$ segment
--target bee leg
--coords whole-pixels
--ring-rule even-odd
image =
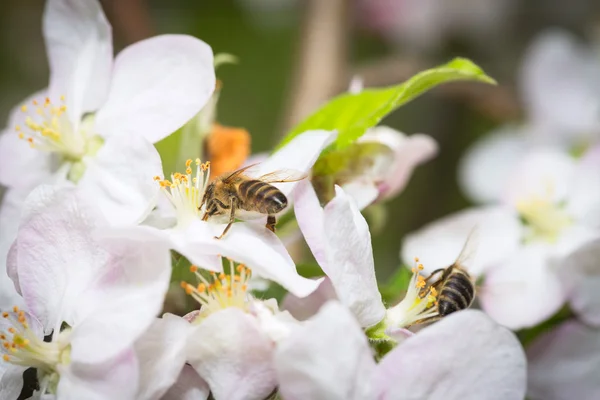
[[[266,226],[267,229],[274,233],[275,232],[276,218],[275,216],[271,215],[269,215],[267,219]]]
[[[235,220],[235,212],[237,203],[237,199],[235,197],[231,197],[230,200],[230,218],[228,223],[223,232],[219,237],[215,236],[215,239],[222,239],[228,231],[234,222]]]
[[[440,268],[431,272],[429,276],[423,280],[426,282],[430,280],[433,276],[440,272],[444,271],[446,269],[444,268]]]
[[[409,326],[411,326],[426,323],[431,323],[439,320],[443,318],[443,316],[439,315],[435,316],[428,317],[417,321],[416,321]]]

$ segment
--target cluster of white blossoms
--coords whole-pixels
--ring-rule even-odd
[[[377,173],[377,184],[357,179],[344,188],[336,186],[334,198],[322,207],[308,179],[276,185],[292,201],[299,228],[326,277],[314,280],[301,276],[282,241],[261,222],[235,222],[224,238],[216,239],[226,225],[202,218],[202,200],[210,178],[210,164],[199,159],[186,161],[185,170],[164,179],[161,158],[153,144],[178,130],[207,104],[215,88],[213,51],[205,42],[186,35],[160,35],[129,46],[113,58],[111,30],[98,0],[47,0],[43,26],[51,73],[49,87],[19,104],[11,114],[7,128],[0,136],[0,182],[6,189],[0,212],[0,345],[0,399],[17,399],[23,391],[24,371],[35,368],[34,398],[79,400],[84,399],[264,399],[275,394],[285,399],[523,399],[526,383],[526,357],[515,335],[480,311],[461,311],[415,333],[407,329],[425,318],[437,316],[438,293],[420,273],[429,266],[424,252],[414,268],[405,299],[390,307],[383,302],[377,285],[369,227],[358,209],[402,190],[414,167],[436,153],[435,141],[423,135],[408,138],[388,128],[374,128],[360,140],[382,143],[393,155],[389,164]],[[522,237],[558,240],[563,229],[578,225],[584,205],[567,201],[576,190],[559,186],[521,198],[516,195],[509,201],[531,225],[522,229]],[[336,137],[336,131],[314,130],[301,133],[256,166],[256,176],[287,168],[307,175],[323,151]],[[285,310],[272,298],[259,298],[251,289],[253,276],[275,282],[288,291]],[[165,298],[175,288],[196,301],[196,310],[184,316],[164,313]],[[174,288],[173,252],[190,261],[190,277]],[[370,195],[355,199],[351,193],[359,184]],[[377,346],[388,346],[387,351],[373,352]]]

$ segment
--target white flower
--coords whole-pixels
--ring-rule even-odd
[[[297,330],[277,347],[274,358],[280,393],[285,399],[362,399],[482,399],[497,400],[524,399],[526,376],[525,358],[519,343],[512,333],[494,323],[482,313],[475,311],[463,311],[448,317],[405,340],[376,364],[366,338],[357,322],[347,308],[336,302],[328,302],[315,317]]]
[[[12,277],[25,302],[26,312],[16,308],[3,314],[0,322],[3,358],[1,363],[3,398],[16,398],[20,390],[23,371],[29,367],[37,368],[41,391],[55,394],[66,399],[134,398],[138,382],[138,362],[132,348],[133,343],[150,325],[162,306],[169,282],[170,272],[170,255],[167,248],[128,241],[98,243],[91,234],[101,218],[77,191],[72,189],[53,189],[46,186],[41,186],[30,194],[24,208],[24,220],[9,256],[9,269],[14,272]],[[44,336],[52,334],[52,340],[44,342]]]
[[[74,1],[48,0],[44,14],[43,28],[51,72],[48,88],[30,97],[11,112],[6,130],[0,136],[0,183],[8,188],[2,211],[2,225],[18,226],[20,204],[32,188],[42,183],[77,183],[84,195],[92,199],[110,224],[123,225],[139,222],[150,209],[150,200],[158,190],[151,177],[161,172],[160,157],[152,144],[172,133],[198,112],[210,97],[215,85],[212,50],[204,42],[186,35],[162,35],[142,41],[126,48],[113,60],[111,29],[97,0]],[[6,250],[15,237],[13,229],[2,232],[0,239],[0,266],[3,271]]]
[[[570,258],[591,242],[600,238],[600,160],[595,150],[577,161],[562,152],[548,150],[529,153],[515,169],[515,173],[504,191],[503,204],[467,210],[444,218],[408,236],[403,243],[402,258],[406,263],[417,255],[426,267],[433,269],[447,267],[453,263],[470,229],[477,225],[481,228],[481,242],[476,258],[468,268],[473,276],[485,274],[484,288],[479,292],[483,308],[497,321],[513,329],[532,326],[548,318],[564,304],[571,290],[572,279],[564,279],[564,275],[574,275],[575,269],[569,270]]]
[[[226,235],[221,239],[216,239],[224,230],[225,224],[201,221],[203,210],[198,210],[208,179],[209,173],[207,164],[202,164],[199,159],[194,162],[188,159],[185,174],[174,174],[171,181],[162,180],[160,176],[155,177],[155,186],[160,186],[168,201],[160,203],[161,208],[154,213],[146,224],[133,227],[107,230],[106,234],[115,237],[136,237],[147,241],[166,245],[180,253],[194,264],[202,268],[218,272],[222,271],[221,256],[228,257],[248,266],[259,276],[277,282],[294,294],[303,297],[315,290],[319,282],[301,277],[297,272],[294,264],[283,244],[274,233],[264,228],[264,218],[260,224],[255,221],[234,223]],[[289,169],[307,174],[321,152],[335,137],[335,132],[319,131],[309,131],[300,135],[261,164],[253,172],[258,176],[282,169]],[[289,198],[297,183],[274,184]]]
[[[300,228],[315,258],[327,276],[318,290],[304,299],[298,299],[289,294],[284,303],[285,307],[299,318],[304,319],[314,313],[328,300],[336,298],[354,314],[361,327],[366,328],[372,327],[383,321],[383,329],[389,335],[422,319],[437,315],[434,305],[435,299],[435,291],[421,292],[425,285],[423,278],[419,273],[422,266],[416,267],[405,298],[399,304],[387,310],[381,299],[376,280],[369,228],[353,199],[346,194],[343,189],[336,187],[336,197],[322,209],[310,182],[301,182],[295,194],[295,211]]]
[[[592,145],[600,139],[600,93],[597,88],[600,82],[597,71],[600,66],[597,54],[581,45],[573,35],[559,30],[552,30],[542,34],[532,43],[524,57],[520,78],[520,85],[527,118],[526,124],[519,126],[510,125],[499,128],[474,144],[464,157],[459,168],[459,182],[467,195],[477,202],[484,203],[499,200],[502,189],[513,174],[513,166],[532,148],[555,147],[567,150],[579,150],[583,147]]]

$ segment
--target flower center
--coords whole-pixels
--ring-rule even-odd
[[[186,282],[181,282],[181,287],[201,305],[199,317],[194,320],[196,324],[209,315],[220,310],[231,307],[235,307],[248,312],[249,301],[248,288],[248,282],[251,276],[251,270],[242,264],[235,266],[233,260],[229,260],[229,273],[211,273],[211,278],[207,279],[200,273],[197,266],[192,265],[189,270],[194,273],[199,283],[195,286]]]
[[[427,318],[434,317],[438,315],[436,304],[438,293],[434,287],[428,286],[424,278],[420,273],[423,269],[423,265],[418,263],[419,259],[415,258],[416,265],[412,270],[413,274],[409,283],[405,298],[395,306],[387,310],[387,317],[386,315],[387,326],[398,328],[405,328]]]
[[[176,210],[178,225],[187,225],[190,221],[199,216],[200,212],[199,208],[207,185],[208,185],[210,173],[210,162],[201,163],[200,159],[195,159],[195,175],[192,166],[193,160],[189,159],[186,162],[186,174],[176,173],[172,174],[172,180],[162,179],[158,176],[153,179],[158,182],[163,192]]]
[[[38,369],[38,375],[47,379],[45,380],[56,380],[51,377],[57,378],[57,365],[64,363],[68,363],[69,349],[68,343],[63,334],[69,331],[63,331],[56,342],[44,342],[43,337],[41,338],[30,328],[24,312],[15,306],[12,312],[3,312],[2,316],[5,322],[4,326],[9,326],[6,330],[0,331],[0,339],[2,343],[2,361],[8,363],[25,367],[32,367]]]
[[[547,198],[536,196],[532,196],[531,198],[524,200],[518,202],[516,206],[517,210],[529,229],[525,239],[527,241],[538,239],[544,240],[551,243],[555,242],[562,231],[574,222],[564,209]]]

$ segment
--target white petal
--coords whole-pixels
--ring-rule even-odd
[[[479,242],[475,249],[475,255],[464,263],[471,274],[477,276],[493,265],[499,262],[514,252],[518,248],[521,238],[521,229],[519,220],[512,210],[498,207],[468,209],[448,216],[429,224],[417,231],[406,236],[403,242],[401,253],[401,258],[406,265],[412,266],[417,256],[427,272],[440,268],[445,268],[454,263],[461,251],[471,231],[476,227],[476,238]]]
[[[557,266],[551,263],[551,247],[547,244],[531,244],[517,252],[493,269],[487,272],[485,280],[485,286],[480,292],[480,299],[484,310],[499,323],[512,329],[519,329],[533,326],[545,320],[561,308],[566,299],[567,289],[560,279],[556,271]]]
[[[568,196],[568,202],[566,205],[566,210],[581,223],[589,227],[600,228],[600,145],[598,145],[590,150],[586,154],[580,161],[575,172]]]
[[[316,131],[307,131],[299,135],[272,155],[264,162],[259,165],[255,173],[258,176],[276,171],[282,169],[288,169],[307,174],[320,155],[322,150],[334,141],[338,133],[334,131],[314,130]],[[290,195],[295,187],[296,183],[275,184],[286,196]]]
[[[597,378],[597,373],[600,368],[600,354],[597,350],[600,346],[600,332],[575,321],[568,321],[537,339],[527,350],[529,364],[528,369],[528,395],[533,399],[555,400],[570,399],[594,399],[600,395],[600,382]]]
[[[344,193],[342,189],[336,186],[336,197],[324,208],[324,215],[325,233],[328,245],[328,260],[326,265],[322,267],[331,281],[341,302],[349,308],[355,315],[362,327],[368,327],[374,325],[383,319],[385,315],[385,308],[382,302],[376,281],[370,234],[368,224],[352,200]]]
[[[362,210],[375,201],[378,197],[380,193],[378,188],[374,182],[364,182],[356,180],[346,184],[343,184],[342,187],[345,193],[352,197],[356,203],[358,208]]]
[[[369,381],[375,366],[375,362],[366,338],[352,314],[338,302],[330,302],[324,306],[316,316],[297,331],[277,348],[274,359],[279,385],[279,391],[285,399],[345,400],[374,398],[370,392]]]
[[[184,250],[194,247],[200,252],[206,255],[220,255],[228,257],[249,267],[253,272],[264,278],[275,281],[292,293],[298,296],[303,297],[314,291],[320,282],[301,277],[297,272],[295,265],[280,240],[271,232],[263,228],[258,228],[248,223],[235,223],[224,238],[219,240],[214,238],[222,233],[225,225],[213,224],[194,220],[180,240],[180,245],[176,248],[183,254],[189,256],[191,262],[196,263],[192,254]]]
[[[150,212],[155,202],[159,192],[159,185],[152,179],[156,176],[162,176],[162,166],[160,156],[154,146],[141,136],[127,135],[122,135],[109,138],[94,158],[88,160],[86,170],[78,185],[82,193],[93,202],[111,225],[131,225],[141,222]]]
[[[572,284],[572,289],[570,295],[570,301],[571,307],[583,321],[594,326],[600,327],[600,293],[598,289],[600,286],[600,265],[598,261],[600,258],[600,239],[587,243],[564,260],[564,265],[561,272],[566,280]]]
[[[50,153],[32,149],[27,141],[19,139],[15,129],[17,125],[24,129],[25,127],[25,119],[28,114],[21,111],[21,106],[24,104],[31,105],[32,99],[42,99],[47,95],[45,90],[33,94],[14,107],[10,112],[6,129],[0,133],[0,184],[9,187],[19,188],[22,190],[31,190],[38,184],[47,179],[55,166],[53,158]]]
[[[79,400],[134,399],[138,389],[139,369],[137,359],[133,350],[129,350],[102,364],[91,364],[71,363],[59,370],[60,376],[57,391],[57,398],[67,400]]]
[[[508,204],[515,206],[521,201],[529,199],[533,196],[557,203],[563,202],[568,198],[572,182],[576,175],[576,165],[573,159],[567,154],[560,151],[547,149],[528,152],[512,171],[510,181],[506,182],[505,191],[503,198]]]
[[[331,300],[336,300],[337,296],[334,288],[329,278],[325,278],[314,292],[303,298],[299,298],[290,293],[286,295],[282,303],[282,309],[289,311],[293,317],[299,320],[304,320],[308,319],[317,313],[324,304]]]
[[[273,348],[272,343],[260,330],[255,319],[251,316],[236,308],[228,308],[211,315],[201,322],[191,334],[187,345],[188,361],[198,373],[208,384],[214,397],[218,399],[238,400],[245,399],[262,399],[268,396],[274,389],[276,384],[275,375],[271,361]]]
[[[140,390],[137,395],[136,399],[159,399],[178,379],[186,360],[185,347],[191,326],[187,321],[178,316],[166,314],[161,319],[156,319],[145,334],[136,342],[135,347],[139,362],[140,370]]]
[[[526,360],[520,344],[514,334],[496,324],[481,312],[468,310],[456,313],[431,326],[426,328],[404,341],[381,361],[374,376],[374,387],[379,390],[379,399],[407,399],[454,400],[471,399],[502,400],[520,400],[524,398],[526,383]]]
[[[112,65],[112,39],[111,28],[103,12],[99,2],[95,0],[87,1],[51,0],[47,2],[44,16],[43,27],[51,73],[49,92],[52,101],[58,103],[60,96],[64,95],[66,99],[67,111],[72,121],[79,121],[81,116],[85,112],[96,110],[105,101]]]
[[[0,397],[3,399],[18,399],[23,387],[23,373],[28,368],[5,363],[3,360],[0,364]]]
[[[595,91],[597,87],[598,79],[594,74],[598,67],[596,55],[581,46],[573,35],[565,31],[551,30],[540,35],[533,43],[527,52],[522,69],[520,83],[524,89],[523,94],[525,105],[529,111],[531,118],[549,126],[555,126],[563,130],[568,134],[575,134],[588,136],[598,129],[599,97]]]
[[[512,127],[506,127],[490,133],[473,144],[462,158],[458,170],[458,182],[464,193],[477,203],[482,204],[499,201],[502,196],[502,191],[511,175],[514,164],[519,161],[529,146],[524,130]]]
[[[176,382],[162,398],[162,400],[205,400],[209,397],[210,389],[207,383],[203,380],[191,366],[186,364],[182,370]]]
[[[327,255],[328,247],[325,233],[324,210],[320,205],[319,201],[310,181],[307,180],[299,182],[294,193],[294,210],[298,224],[306,242],[317,262],[322,267],[327,265]]]
[[[98,133],[104,136],[132,134],[144,136],[150,142],[154,143],[171,134],[194,116],[208,101],[215,87],[215,79],[212,50],[206,43],[193,37],[184,35],[161,35],[132,44],[117,55],[115,60],[113,76],[107,101],[96,116],[95,127]]]

